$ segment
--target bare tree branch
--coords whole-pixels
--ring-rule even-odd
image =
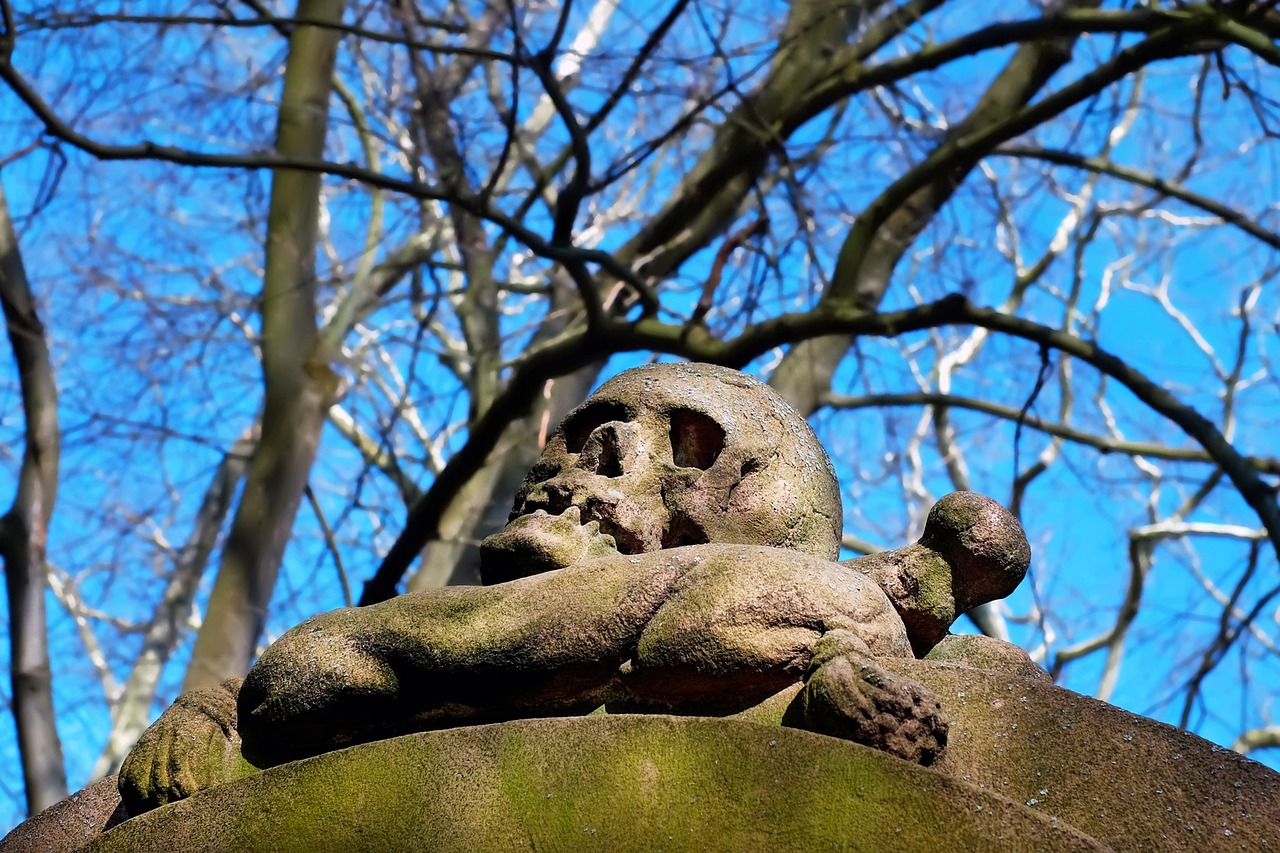
[[[1273,725],[1262,728],[1249,730],[1241,734],[1233,744],[1232,749],[1246,755],[1256,750],[1280,747],[1280,726]]]
[[[334,354],[320,351],[316,314],[315,254],[319,213],[319,173],[279,169],[273,177],[262,295],[262,356],[264,376],[264,405],[260,438],[247,471],[244,492],[232,522],[205,618],[195,642],[183,689],[190,690],[214,686],[248,671],[316,451],[328,408],[339,386],[329,364]],[[336,32],[301,26],[291,36],[279,113],[277,148],[287,154],[314,161],[323,153],[337,37]],[[341,20],[343,0],[299,0],[299,17]]]
[[[1172,447],[1158,443],[1119,440],[1096,435],[1059,423],[1052,422],[1035,416],[1024,416],[1018,408],[968,396],[930,392],[912,392],[896,394],[872,394],[853,396],[828,392],[820,396],[818,405],[838,409],[857,409],[904,406],[940,406],[970,410],[1015,422],[1020,420],[1027,427],[1079,444],[1094,448],[1105,454],[1115,453],[1176,461],[1213,463],[1213,459],[1204,449]],[[1246,462],[1259,473],[1280,475],[1280,458],[1248,456]]]
[[[1255,218],[1235,210],[1222,203],[1190,190],[1176,182],[1116,164],[1105,158],[1083,156],[1066,151],[1018,146],[1002,146],[996,153],[1017,157],[1035,159],[1110,176],[1155,191],[1161,195],[1178,200],[1222,219],[1224,223],[1235,226],[1269,246],[1280,249],[1280,234],[1262,227]]]
[[[146,629],[141,649],[119,694],[113,701],[112,725],[105,745],[94,767],[92,779],[114,773],[151,719],[151,709],[164,667],[185,638],[190,627],[192,607],[198,587],[232,504],[232,500],[247,468],[258,438],[258,428],[256,424],[242,435],[218,464],[199,506],[191,534],[178,553],[161,598]]]
[[[57,389],[45,332],[22,260],[6,196],[0,186],[0,302],[21,385],[26,444],[16,494],[8,511],[0,519],[0,553],[3,557],[10,627],[12,701],[29,813],[34,814],[66,797],[67,787],[62,750],[55,723],[45,607],[46,563],[49,527],[57,494],[60,452]]]

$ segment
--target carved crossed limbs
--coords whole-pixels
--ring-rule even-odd
[[[936,699],[920,685],[880,669],[875,659],[927,653],[964,609],[1010,593],[1025,573],[1030,553],[1019,524],[997,504],[976,494],[956,492],[938,503],[916,545],[842,564],[835,562],[842,512],[833,470],[809,425],[766,387],[741,373],[704,365],[652,365],[620,374],[565,420],[517,496],[511,522],[482,548],[482,572],[494,586],[413,593],[369,608],[340,610],[307,620],[269,647],[242,685],[180,698],[142,738],[122,769],[119,788],[132,814],[277,763],[398,734],[464,724],[609,710],[717,714],[739,711],[804,682],[783,722],[844,737],[928,764],[945,745],[946,722]]]
[[[946,721],[938,702],[924,687],[879,668],[876,658],[910,656],[912,642],[895,602],[867,576],[843,564],[790,551],[756,546],[702,545],[638,555],[616,555],[490,587],[455,588],[407,595],[373,607],[340,610],[310,619],[290,631],[266,651],[231,702],[234,687],[183,697],[147,732],[121,772],[121,790],[134,813],[244,775],[252,766],[263,767],[361,742],[432,728],[541,716],[586,713],[601,706],[630,711],[724,714],[747,708],[801,681],[806,683],[783,722],[851,739],[927,765],[945,746]],[[917,544],[871,566],[948,566],[936,550]]]

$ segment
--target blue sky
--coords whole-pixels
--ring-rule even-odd
[[[100,161],[63,146],[37,149],[0,170],[49,330],[62,393],[63,482],[51,537],[50,560],[73,577],[88,607],[112,618],[89,620],[112,677],[124,678],[141,638],[129,625],[145,620],[217,462],[257,413],[259,370],[251,343],[268,175]],[[1280,397],[1271,368],[1277,315],[1274,250],[1177,202],[1155,201],[1147,212],[1126,212],[1146,191],[1021,158],[997,157],[972,176],[900,264],[883,308],[898,309],[963,288],[980,304],[1000,304],[1012,287],[1015,265],[998,249],[1016,243],[1023,262],[1047,250],[1074,201],[1088,190],[1098,234],[1087,242],[1082,221],[1021,312],[1051,326],[1069,322],[1213,418],[1222,406],[1213,362],[1160,305],[1161,287],[1228,367],[1242,327],[1234,311],[1246,286],[1261,283],[1243,375],[1261,377],[1240,391],[1235,443],[1242,451],[1267,455]],[[270,136],[280,51],[273,36],[252,30],[206,42],[203,31],[178,28],[130,40],[107,28],[64,33],[47,44],[24,36],[15,60],[68,115],[100,138],[129,143],[140,137],[215,151],[253,149]],[[727,276],[724,294],[758,288],[759,315],[806,306],[818,291],[852,215],[933,143],[930,126],[961,114],[1009,52],[996,50],[912,79],[912,87],[855,102],[834,125],[839,144],[809,167],[804,201],[822,214],[810,256],[789,195],[768,193],[774,268],[740,251]],[[1209,473],[1206,465],[1160,462],[1160,486],[1127,456],[1070,445],[1027,493],[1023,516],[1035,553],[1031,578],[1008,602],[1012,616],[1047,612],[1055,649],[1103,629],[1114,616],[1128,575],[1127,531],[1173,509]],[[1117,163],[1175,174],[1190,188],[1254,213],[1275,229],[1276,153],[1243,96],[1192,98],[1199,59],[1156,65],[1036,134],[1034,143],[1094,154],[1104,150],[1132,97],[1143,105],[1110,153]],[[1178,686],[1196,664],[1221,610],[1203,590],[1207,580],[1226,590],[1243,569],[1249,547],[1234,540],[1198,539],[1159,548],[1113,701],[1136,712],[1176,722]],[[885,546],[906,544],[911,513],[951,488],[932,442],[912,442],[920,408],[821,412],[813,419],[845,487],[846,532]],[[400,497],[334,430],[328,430],[311,485],[342,546],[343,567],[357,591],[403,523]],[[421,323],[405,285],[367,323],[385,334],[381,380],[411,392],[424,435],[439,436],[466,413],[466,396]],[[72,787],[83,784],[110,726],[101,680],[74,621],[49,597],[59,720]],[[1246,635],[1205,685],[1206,708],[1193,717],[1193,730],[1220,743],[1266,721],[1280,673],[1263,641]],[[963,329],[860,342],[837,374],[835,390],[849,394],[911,391],[969,332]],[[342,605],[337,572],[310,507],[303,504],[268,623],[272,637],[314,612]],[[1128,439],[1187,445],[1173,427],[1085,365],[1073,365],[1074,425],[1101,434],[1113,416]],[[1027,342],[995,339],[957,376],[953,390],[1021,407],[1032,393],[1040,354]],[[975,488],[1008,502],[1013,476],[1014,426],[984,414],[953,411]],[[326,215],[332,237],[321,275],[353,267],[363,245],[369,198],[358,186],[330,180]],[[638,37],[631,25],[645,10],[624,3],[596,72],[573,98],[589,109]],[[749,86],[763,66],[765,11],[731,32],[728,67]],[[619,127],[669,111],[686,72],[676,66],[643,82],[654,91],[618,112]],[[690,158],[665,152],[645,207],[601,236],[605,249],[625,242]],[[41,137],[29,114],[6,90],[0,95],[0,158]],[[3,361],[0,415],[6,471],[16,471],[20,411],[11,361]],[[664,305],[687,312],[719,244],[714,244],[682,268]],[[1194,518],[1257,527],[1257,519],[1224,484]],[[390,435],[421,486],[430,483],[429,449],[403,421]],[[388,393],[365,381],[342,403],[363,424],[387,418]],[[418,227],[416,211],[402,199],[390,198],[384,251]],[[1062,684],[1085,693],[1096,690],[1102,661],[1096,654],[1066,668]],[[335,99],[331,158],[340,162],[361,156]],[[789,141],[793,158],[819,143],[832,125],[824,115]],[[1080,44],[1067,78],[1110,50],[1109,36]],[[1245,590],[1246,606],[1275,581],[1275,554],[1263,547],[1261,581]],[[914,132],[886,133],[885,105],[894,102],[919,125]],[[1012,622],[1013,639],[1032,649],[1045,639],[1045,623]],[[705,30],[691,21],[673,32],[673,43],[706,52]],[[1056,374],[1030,411],[1052,419],[1061,401]],[[176,693],[188,647],[168,666],[157,710]],[[1022,468],[1032,464],[1048,439],[1025,429],[1018,445]],[[0,776],[11,819],[20,816],[20,779]],[[449,285],[447,270],[430,270],[416,284],[428,297]],[[968,25],[963,7],[936,20],[942,36]],[[1231,63],[1268,82],[1271,71],[1230,50]],[[1194,112],[1209,131],[1193,158],[1188,122]],[[478,150],[497,150],[501,138],[490,125],[471,140]],[[511,331],[541,316],[535,304],[506,318]],[[504,274],[527,271],[510,245],[498,264]],[[0,728],[0,753],[17,767],[11,729]],[[606,375],[649,357],[644,353],[616,356]],[[553,152],[566,138],[553,126],[538,151]],[[636,142],[619,134],[598,160]],[[461,113],[490,109],[479,90]],[[527,223],[547,228],[546,211],[536,206]],[[759,373],[777,364],[772,352],[752,364]],[[441,327],[456,332],[456,318],[442,310]],[[1280,767],[1275,749],[1254,757]],[[915,482],[915,444],[924,474]],[[367,62],[389,56],[368,47]]]

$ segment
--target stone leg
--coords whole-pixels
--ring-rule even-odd
[[[819,640],[801,692],[795,699],[784,720],[784,724],[842,738],[887,752],[902,759],[925,766],[930,764],[945,750],[949,722],[936,695],[918,682],[886,670],[867,654],[865,644],[855,635],[847,631],[831,631]]]
[[[620,664],[630,655],[640,631],[687,566],[660,555],[602,560],[493,587],[460,587],[406,595],[372,607],[340,610],[317,616],[292,629],[266,650],[245,681],[182,695],[144,734],[122,768],[119,790],[134,815],[269,766],[354,744],[425,729],[536,716],[585,713],[607,701]]]

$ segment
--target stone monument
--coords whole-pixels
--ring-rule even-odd
[[[1025,573],[1031,554],[1018,521],[990,499],[961,491],[937,502],[918,543],[884,554],[838,562],[842,514],[835,472],[808,424],[765,385],[735,371],[706,365],[670,364],[636,368],[607,382],[560,426],[519,491],[507,528],[483,542],[481,572],[486,584],[409,594],[372,607],[340,610],[306,620],[268,648],[246,678],[180,697],[142,737],[120,772],[17,828],[0,849],[115,850],[705,850],[1255,850],[1280,848],[1280,775],[1195,737],[1055,687],[1020,649],[988,638],[949,636],[948,627],[966,609],[1011,593]]]

